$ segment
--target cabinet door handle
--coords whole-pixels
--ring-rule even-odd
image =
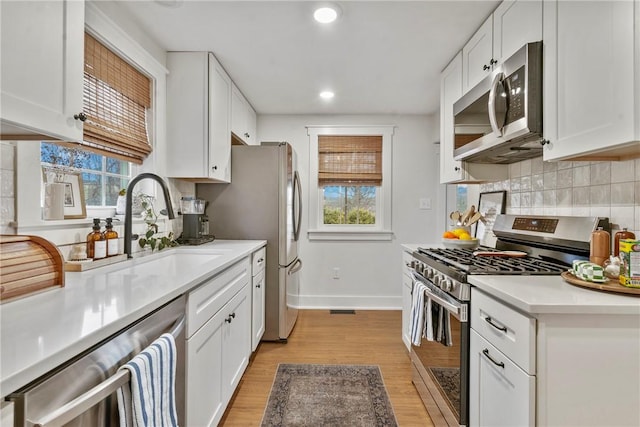
[[[224,320],[224,321],[228,323],[231,323],[232,320],[230,316],[228,317]]]
[[[261,286],[262,285],[258,284],[257,283],[256,288],[261,288]]]
[[[460,167],[456,167],[458,166],[454,167],[454,170],[457,171],[455,172],[460,171]]]
[[[498,63],[498,61],[492,58],[490,61],[490,65],[493,65]]]
[[[540,141],[540,145],[544,146],[545,145],[550,144],[550,141],[545,139],[543,139]]]
[[[485,320],[488,323],[493,327],[498,330],[505,332],[507,332],[507,328],[504,326],[500,326],[496,324],[493,322],[491,317],[486,317]]]
[[[217,166],[212,166],[212,170],[216,171],[217,170]]]
[[[75,120],[80,120],[81,122],[85,122],[87,119],[87,117],[85,113],[81,112],[77,114],[76,114],[73,116]]]
[[[483,70],[485,71],[490,70],[491,67],[490,66],[485,64],[484,66],[483,64]]]
[[[229,316],[232,318],[235,318],[236,316],[235,312],[233,314],[232,312]]]
[[[259,264],[263,263],[264,262],[264,258],[261,258],[257,260],[256,263]]]
[[[482,352],[492,363],[504,369],[505,366],[503,362],[498,362],[489,355],[489,350],[485,348]]]
[[[250,134],[245,132],[244,135],[247,139],[248,138],[250,137]]]

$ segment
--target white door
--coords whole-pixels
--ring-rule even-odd
[[[497,426],[511,427],[535,425],[535,376],[530,376],[497,349],[479,335],[475,330],[471,329],[470,346],[469,393],[469,425],[486,427]]]

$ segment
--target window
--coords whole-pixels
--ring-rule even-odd
[[[86,205],[90,207],[115,206],[119,191],[127,186],[131,177],[131,164],[125,161],[98,154],[81,149],[76,146],[70,147],[49,143],[42,142],[40,154],[42,166],[50,166],[81,172]]]
[[[310,224],[309,239],[364,240],[391,240],[391,139],[393,131],[393,126],[358,127],[340,126],[330,127],[307,127],[310,138],[310,205],[309,210]]]
[[[323,190],[323,224],[350,224],[361,225],[368,224],[372,225],[376,223],[377,195],[382,183],[382,136],[376,135],[367,136],[357,135],[318,135],[318,184]]]

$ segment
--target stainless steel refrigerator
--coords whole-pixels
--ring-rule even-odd
[[[274,341],[287,339],[296,322],[299,291],[299,273],[303,264],[298,255],[298,242],[302,212],[302,189],[296,166],[296,154],[290,144],[284,142],[280,143],[263,142],[260,146],[232,146],[231,184],[196,184],[197,197],[209,202],[207,210],[211,231],[217,239],[258,239],[267,241],[266,259],[265,328],[263,340]]]

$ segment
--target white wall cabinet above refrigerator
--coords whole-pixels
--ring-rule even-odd
[[[82,141],[82,122],[73,118],[83,109],[84,9],[84,2],[56,0],[43,2],[0,2],[1,26],[1,49],[2,54],[0,90],[2,129],[3,139],[32,139],[42,140],[44,135],[67,141]]]
[[[231,130],[234,135],[247,145],[259,145],[256,134],[256,112],[240,91],[235,84],[232,84],[231,113]]]
[[[542,19],[543,7],[542,0],[505,0],[499,5],[467,43],[463,48],[463,92],[472,88],[492,71],[496,67],[527,43],[542,40]]]
[[[231,95],[232,81],[212,53],[204,52],[168,52],[167,57],[167,66],[169,70],[167,81],[167,176],[177,178],[189,179],[195,182],[231,182]]]
[[[564,1],[546,0],[544,6],[544,134],[549,143],[544,146],[543,155],[544,160],[621,160],[640,156],[640,1]]]

